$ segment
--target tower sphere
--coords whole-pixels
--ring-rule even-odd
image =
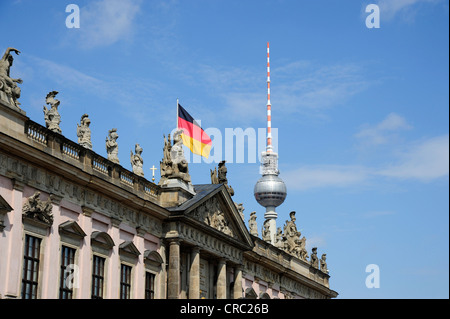
[[[287,191],[286,186],[282,179],[275,175],[264,175],[256,182],[254,189],[254,195],[256,200],[261,206],[266,207],[277,207],[281,205],[284,201],[287,195]]]

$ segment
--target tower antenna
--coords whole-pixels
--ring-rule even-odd
[[[267,42],[267,140],[266,151],[270,153],[271,151],[272,153],[272,143],[271,124],[271,112],[270,91],[270,59],[269,42]]]

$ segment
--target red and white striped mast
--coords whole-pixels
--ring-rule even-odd
[[[267,42],[267,139],[266,152],[270,153],[271,151],[272,153],[272,143],[271,124],[271,112],[270,91],[270,57],[269,46],[269,42]]]
[[[277,215],[276,208],[283,203],[286,197],[287,193],[286,187],[282,179],[278,177],[279,173],[278,166],[278,154],[273,151],[272,141],[271,112],[270,89],[270,61],[269,42],[267,42],[267,140],[266,151],[263,151],[261,155],[261,172],[262,176],[257,182],[254,189],[254,194],[255,198],[259,204],[266,208],[266,211],[264,215],[264,229],[269,231],[271,244],[275,244],[277,229],[276,223]]]

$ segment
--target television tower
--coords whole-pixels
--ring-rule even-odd
[[[267,44],[267,139],[266,150],[261,153],[261,169],[262,177],[257,182],[254,188],[254,195],[257,202],[267,210],[264,215],[265,221],[268,221],[270,233],[271,243],[275,245],[275,237],[277,229],[276,223],[277,213],[275,209],[283,203],[287,195],[286,186],[282,179],[278,177],[279,173],[278,166],[278,154],[273,151],[272,145],[271,122],[270,82],[270,70],[269,47],[269,41]]]

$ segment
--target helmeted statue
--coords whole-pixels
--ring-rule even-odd
[[[47,94],[46,99],[46,104],[50,105],[50,109],[47,109],[47,107],[43,105],[43,110],[45,118],[46,127],[50,130],[57,133],[61,134],[62,133],[60,128],[59,125],[61,121],[61,117],[58,111],[58,107],[60,103],[60,101],[54,98],[59,93],[56,91],[52,91]]]

